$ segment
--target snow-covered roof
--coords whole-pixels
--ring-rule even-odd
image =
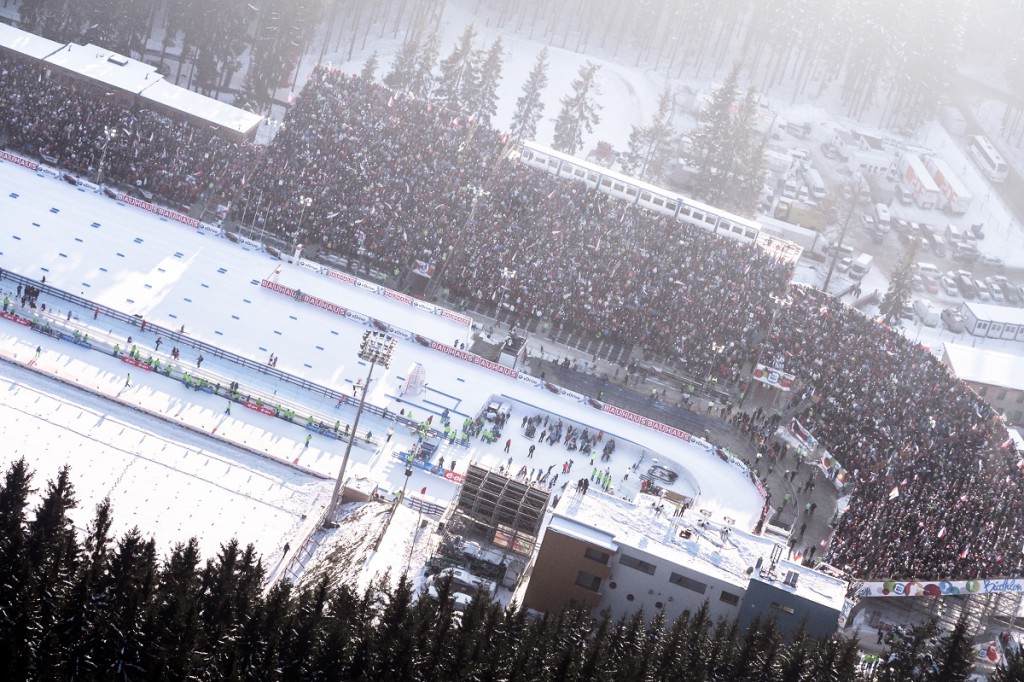
[[[562,517],[610,536],[618,547],[633,547],[651,555],[663,558],[672,564],[690,569],[745,589],[749,581],[747,569],[754,566],[759,558],[767,560],[775,543],[768,539],[751,535],[731,527],[727,538],[723,541],[721,531],[723,524],[709,522],[702,528],[698,524],[704,517],[697,511],[686,511],[683,517],[674,517],[675,504],[665,500],[665,508],[659,513],[651,503],[661,503],[661,499],[645,495],[638,496],[637,503],[593,490],[584,495],[564,495],[552,519]],[[678,536],[683,529],[690,529],[693,533],[689,539]]]
[[[975,301],[966,301],[961,305],[964,309],[969,310],[975,319],[985,321],[993,321],[1008,324],[1024,325],[1024,309],[983,303]]]
[[[156,67],[121,55],[101,47],[91,44],[84,45],[68,44],[43,60],[50,64],[127,92],[137,94],[163,77],[156,72]]]
[[[797,595],[803,599],[841,611],[849,585],[844,581],[811,568],[786,560],[780,560],[774,572],[769,576],[763,576],[756,572],[752,573],[752,579],[771,585],[776,588]],[[796,573],[797,578],[794,583],[786,584],[785,579],[790,572]]]
[[[967,381],[1006,388],[1024,389],[1024,357],[1015,354],[950,343],[943,343],[944,355],[948,364],[959,378]]]
[[[0,47],[37,59],[44,59],[62,48],[62,44],[22,30],[6,24],[0,23]]]
[[[162,79],[152,83],[141,92],[141,97],[217,126],[245,134],[253,130],[262,120],[261,116],[233,106],[223,102],[172,84]]]
[[[614,541],[613,534],[563,516],[554,515],[548,525],[548,529],[573,538],[605,549],[613,553],[618,552],[618,546]]]

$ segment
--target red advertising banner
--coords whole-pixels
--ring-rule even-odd
[[[413,300],[410,296],[388,289],[384,289],[383,292],[384,296],[386,297],[411,306],[413,305]]]
[[[194,228],[200,228],[200,221],[191,217],[153,204],[120,192],[117,196],[118,201],[140,208],[158,215]]]
[[[456,313],[445,308],[436,308],[439,312],[440,316],[459,322],[468,326],[472,325],[472,318]]]
[[[126,355],[121,357],[121,361],[147,371],[151,371],[153,370],[152,366],[144,362],[133,358]]]
[[[459,350],[453,347],[430,340],[430,348],[444,353],[450,355],[459,359],[513,378],[518,378],[519,371],[493,362],[471,353]]]
[[[346,309],[338,305],[311,295],[302,293],[299,299],[303,302],[345,317],[348,313]],[[261,280],[261,287],[267,288],[287,295],[293,299],[300,293],[294,289],[279,284],[266,279]]]
[[[341,272],[332,269],[328,269],[328,275],[331,277],[343,282],[350,284],[355,284],[357,280],[354,276]]]
[[[20,317],[12,313],[4,312],[0,312],[0,316],[13,322],[26,326],[31,327],[31,321],[25,318]]]
[[[36,162],[17,156],[6,151],[0,150],[0,159],[1,159],[32,170],[37,170],[39,166]]]
[[[276,416],[276,409],[270,406],[258,404],[250,401],[242,404],[247,408],[271,416]]]
[[[446,470],[443,477],[447,480],[454,482],[461,485],[465,482],[465,476],[450,470]]]
[[[605,412],[621,417],[627,420],[655,430],[675,437],[688,442],[693,440],[693,436],[689,433],[685,431],[628,411],[618,407],[605,403],[603,408]]]

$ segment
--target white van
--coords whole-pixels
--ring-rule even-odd
[[[958,244],[962,243],[964,240],[964,235],[962,230],[954,224],[950,223],[946,225],[946,238],[948,242],[955,247]]]
[[[820,173],[816,170],[812,168],[803,172],[803,179],[807,186],[811,196],[817,201],[821,201],[827,197],[827,192]]]
[[[917,273],[923,275],[930,275],[938,279],[942,274],[938,267],[936,265],[926,262],[919,261],[917,264]]]
[[[914,312],[921,320],[925,326],[934,327],[938,325],[940,314],[938,309],[933,306],[930,302],[922,299],[915,299],[913,306]]]
[[[878,232],[885,234],[890,231],[891,223],[889,208],[883,203],[876,203],[874,209]]]
[[[873,261],[873,257],[869,254],[860,254],[850,267],[849,272],[850,279],[860,280],[870,271]]]

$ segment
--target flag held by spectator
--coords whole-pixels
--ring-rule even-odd
[[[889,494],[889,498],[890,500],[894,500],[899,497],[899,487],[897,484],[892,490]]]

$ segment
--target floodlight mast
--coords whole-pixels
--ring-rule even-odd
[[[335,519],[338,509],[343,502],[345,474],[360,418],[365,404],[365,400],[375,366],[381,364],[386,370],[390,365],[393,351],[396,343],[394,338],[382,332],[368,330],[364,333],[358,354],[359,358],[370,363],[365,383],[362,389],[355,417],[334,489],[325,522],[332,523]]]

